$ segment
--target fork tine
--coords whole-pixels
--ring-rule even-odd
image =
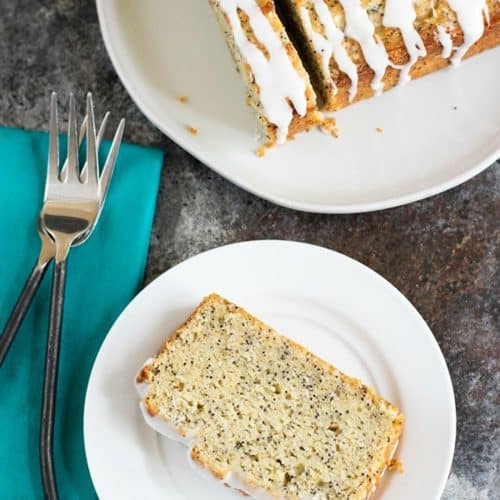
[[[74,96],[70,92],[69,101],[68,137],[67,166],[67,172],[66,176],[68,181],[73,182],[78,181],[78,171],[79,167],[78,152],[79,147],[78,144],[78,137],[76,117],[76,110]]]
[[[46,182],[47,186],[51,183],[56,183],[59,179],[59,154],[58,131],[57,95],[55,91],[51,93],[50,113],[49,147],[47,171],[47,178]]]
[[[102,142],[107,124],[108,120],[109,120],[110,112],[106,112],[103,118],[97,134],[97,141],[96,148],[98,152]],[[80,179],[83,183],[87,181],[87,160],[82,168],[80,175]],[[85,117],[85,125],[87,122],[87,117]]]
[[[83,142],[83,140],[85,137],[86,132],[87,116],[85,116],[81,124],[79,132],[79,138],[78,140],[79,144],[79,148]],[[66,177],[68,165],[68,158],[66,158],[61,170],[60,176],[64,179]]]
[[[125,119],[121,119],[121,120],[117,129],[109,152],[103,169],[101,175],[101,186],[102,200],[105,200],[109,187],[111,178],[113,174],[114,168],[118,154],[119,149],[123,135],[125,124]]]
[[[106,112],[103,118],[97,134],[97,148],[99,148],[102,141],[104,137],[105,130],[110,116],[110,111]]]
[[[94,113],[92,98],[90,91],[87,95],[87,115],[88,119],[87,126],[87,174],[88,182],[93,185],[98,186],[98,181],[99,177],[97,152],[96,141],[96,135]]]

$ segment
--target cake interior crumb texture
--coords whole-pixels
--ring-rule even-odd
[[[168,421],[178,432],[192,442],[191,457],[221,480],[231,472],[247,485],[249,493],[258,489],[272,497],[291,499],[365,499],[373,491],[390,461],[402,431],[403,417],[397,408],[377,395],[359,381],[346,375],[253,317],[247,312],[217,295],[213,294],[203,300],[187,321],[167,340],[162,350],[138,375],[137,382],[148,384],[143,403],[149,415]]]

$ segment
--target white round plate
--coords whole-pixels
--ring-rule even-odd
[[[202,499],[206,500],[241,499],[239,494],[201,476],[188,465],[186,448],[155,433],[143,420],[133,379],[144,361],[158,350],[167,336],[184,320],[206,294],[216,292],[235,302],[348,374],[359,378],[402,409],[406,419],[405,428],[397,453],[405,468],[405,473],[387,473],[376,496],[385,500],[436,500],[440,498],[451,466],[455,439],[455,410],[453,390],[446,364],[431,331],[413,306],[390,284],[370,269],[343,255],[323,248],[301,243],[277,241],[257,241],[230,245],[206,252],[188,260],[166,272],[143,290],[121,314],[103,343],[92,370],[86,397],[84,419],[85,446],[89,468],[98,495],[102,500],[121,499]]]
[[[379,97],[355,105],[336,114],[341,136],[336,140],[318,131],[298,136],[294,142],[268,152],[265,158],[258,158],[254,153],[258,146],[257,126],[251,110],[245,106],[245,92],[215,18],[207,0],[97,0],[100,24],[107,49],[117,72],[129,93],[150,121],[190,153],[220,174],[250,192],[284,206],[312,212],[339,213],[371,211],[401,205],[436,194],[464,182],[494,162],[500,155],[500,101],[498,94],[500,49],[495,49],[466,61],[458,70],[450,69],[439,72]],[[195,127],[200,132],[195,136],[189,134],[187,126]],[[188,104],[181,104],[177,98],[182,95],[188,96]]]

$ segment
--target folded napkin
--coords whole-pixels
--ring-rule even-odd
[[[83,409],[88,378],[100,345],[113,322],[135,294],[142,282],[162,163],[162,151],[126,144],[122,144],[107,201],[100,220],[92,236],[84,245],[73,249],[69,256],[59,371],[54,445],[57,479],[61,499],[86,499],[95,497],[85,458],[83,439]],[[38,449],[41,403],[52,271],[51,266],[0,371],[0,499],[42,499],[42,489]],[[46,133],[0,128],[0,331],[4,325],[39,251],[40,245],[36,230],[36,220],[42,202],[47,156],[48,137]],[[103,145],[104,154],[109,147],[108,143]]]

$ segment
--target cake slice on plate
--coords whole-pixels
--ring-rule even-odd
[[[397,408],[357,380],[346,375],[220,296],[214,294],[204,299],[183,325],[168,338],[157,356],[147,362],[135,379],[142,396],[141,407],[146,420],[156,431],[183,442],[189,447],[188,457],[196,467],[207,471],[227,485],[259,498],[366,499],[376,487],[385,469],[390,463],[402,430],[403,416]]]
[[[255,111],[265,133],[268,146],[283,143],[299,132],[305,131],[322,122],[322,114],[317,110],[315,93],[311,85],[309,77],[276,12],[273,0],[209,0],[216,14],[237,67],[246,85],[248,102]]]
[[[362,99],[366,98],[442,68],[451,63],[458,65],[462,59],[500,44],[500,1],[494,0],[277,0],[279,12],[302,55],[304,63],[310,74],[324,110],[337,110]]]

